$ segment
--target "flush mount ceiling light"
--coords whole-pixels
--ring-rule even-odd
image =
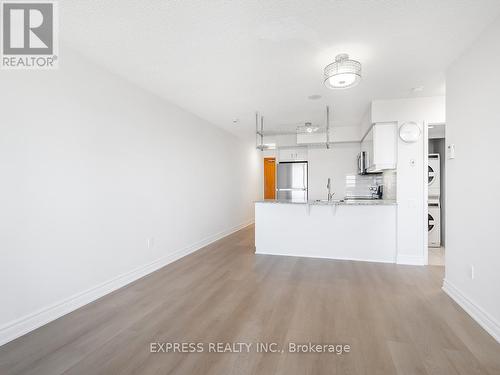
[[[319,127],[317,126],[313,126],[312,123],[308,122],[307,122],[303,125],[305,126],[298,126],[297,128],[297,132],[300,133],[313,133],[318,131],[319,129]]]
[[[361,79],[361,63],[355,60],[349,59],[349,54],[338,54],[336,57],[334,62],[326,66],[324,70],[324,82],[325,86],[331,89],[343,89],[353,87],[358,84]]]

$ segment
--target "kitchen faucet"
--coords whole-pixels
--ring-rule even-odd
[[[331,201],[333,199],[333,195],[336,193],[333,192],[332,194],[331,189],[331,180],[332,179],[328,178],[327,186],[328,192],[328,201]]]
[[[369,186],[369,190],[371,193],[372,199],[382,199],[383,195],[383,185],[379,185],[377,184],[374,186]]]

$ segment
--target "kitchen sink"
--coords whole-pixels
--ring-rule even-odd
[[[336,199],[338,200],[316,200],[313,202],[320,203],[340,203],[344,202],[344,200],[340,200]]]
[[[362,201],[371,200],[379,200],[379,198],[368,197],[364,197],[361,196],[357,197],[345,197],[344,200],[347,201],[355,201],[364,200]]]

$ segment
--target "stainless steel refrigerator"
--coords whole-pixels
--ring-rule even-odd
[[[307,162],[280,162],[277,167],[277,199],[284,200],[307,201],[308,197],[308,167]]]

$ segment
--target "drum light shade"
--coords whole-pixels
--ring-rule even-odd
[[[324,84],[331,89],[343,89],[353,87],[359,83],[361,79],[361,63],[357,61],[349,59],[349,55],[345,54],[336,55],[335,62],[334,62],[326,66],[324,70]]]

